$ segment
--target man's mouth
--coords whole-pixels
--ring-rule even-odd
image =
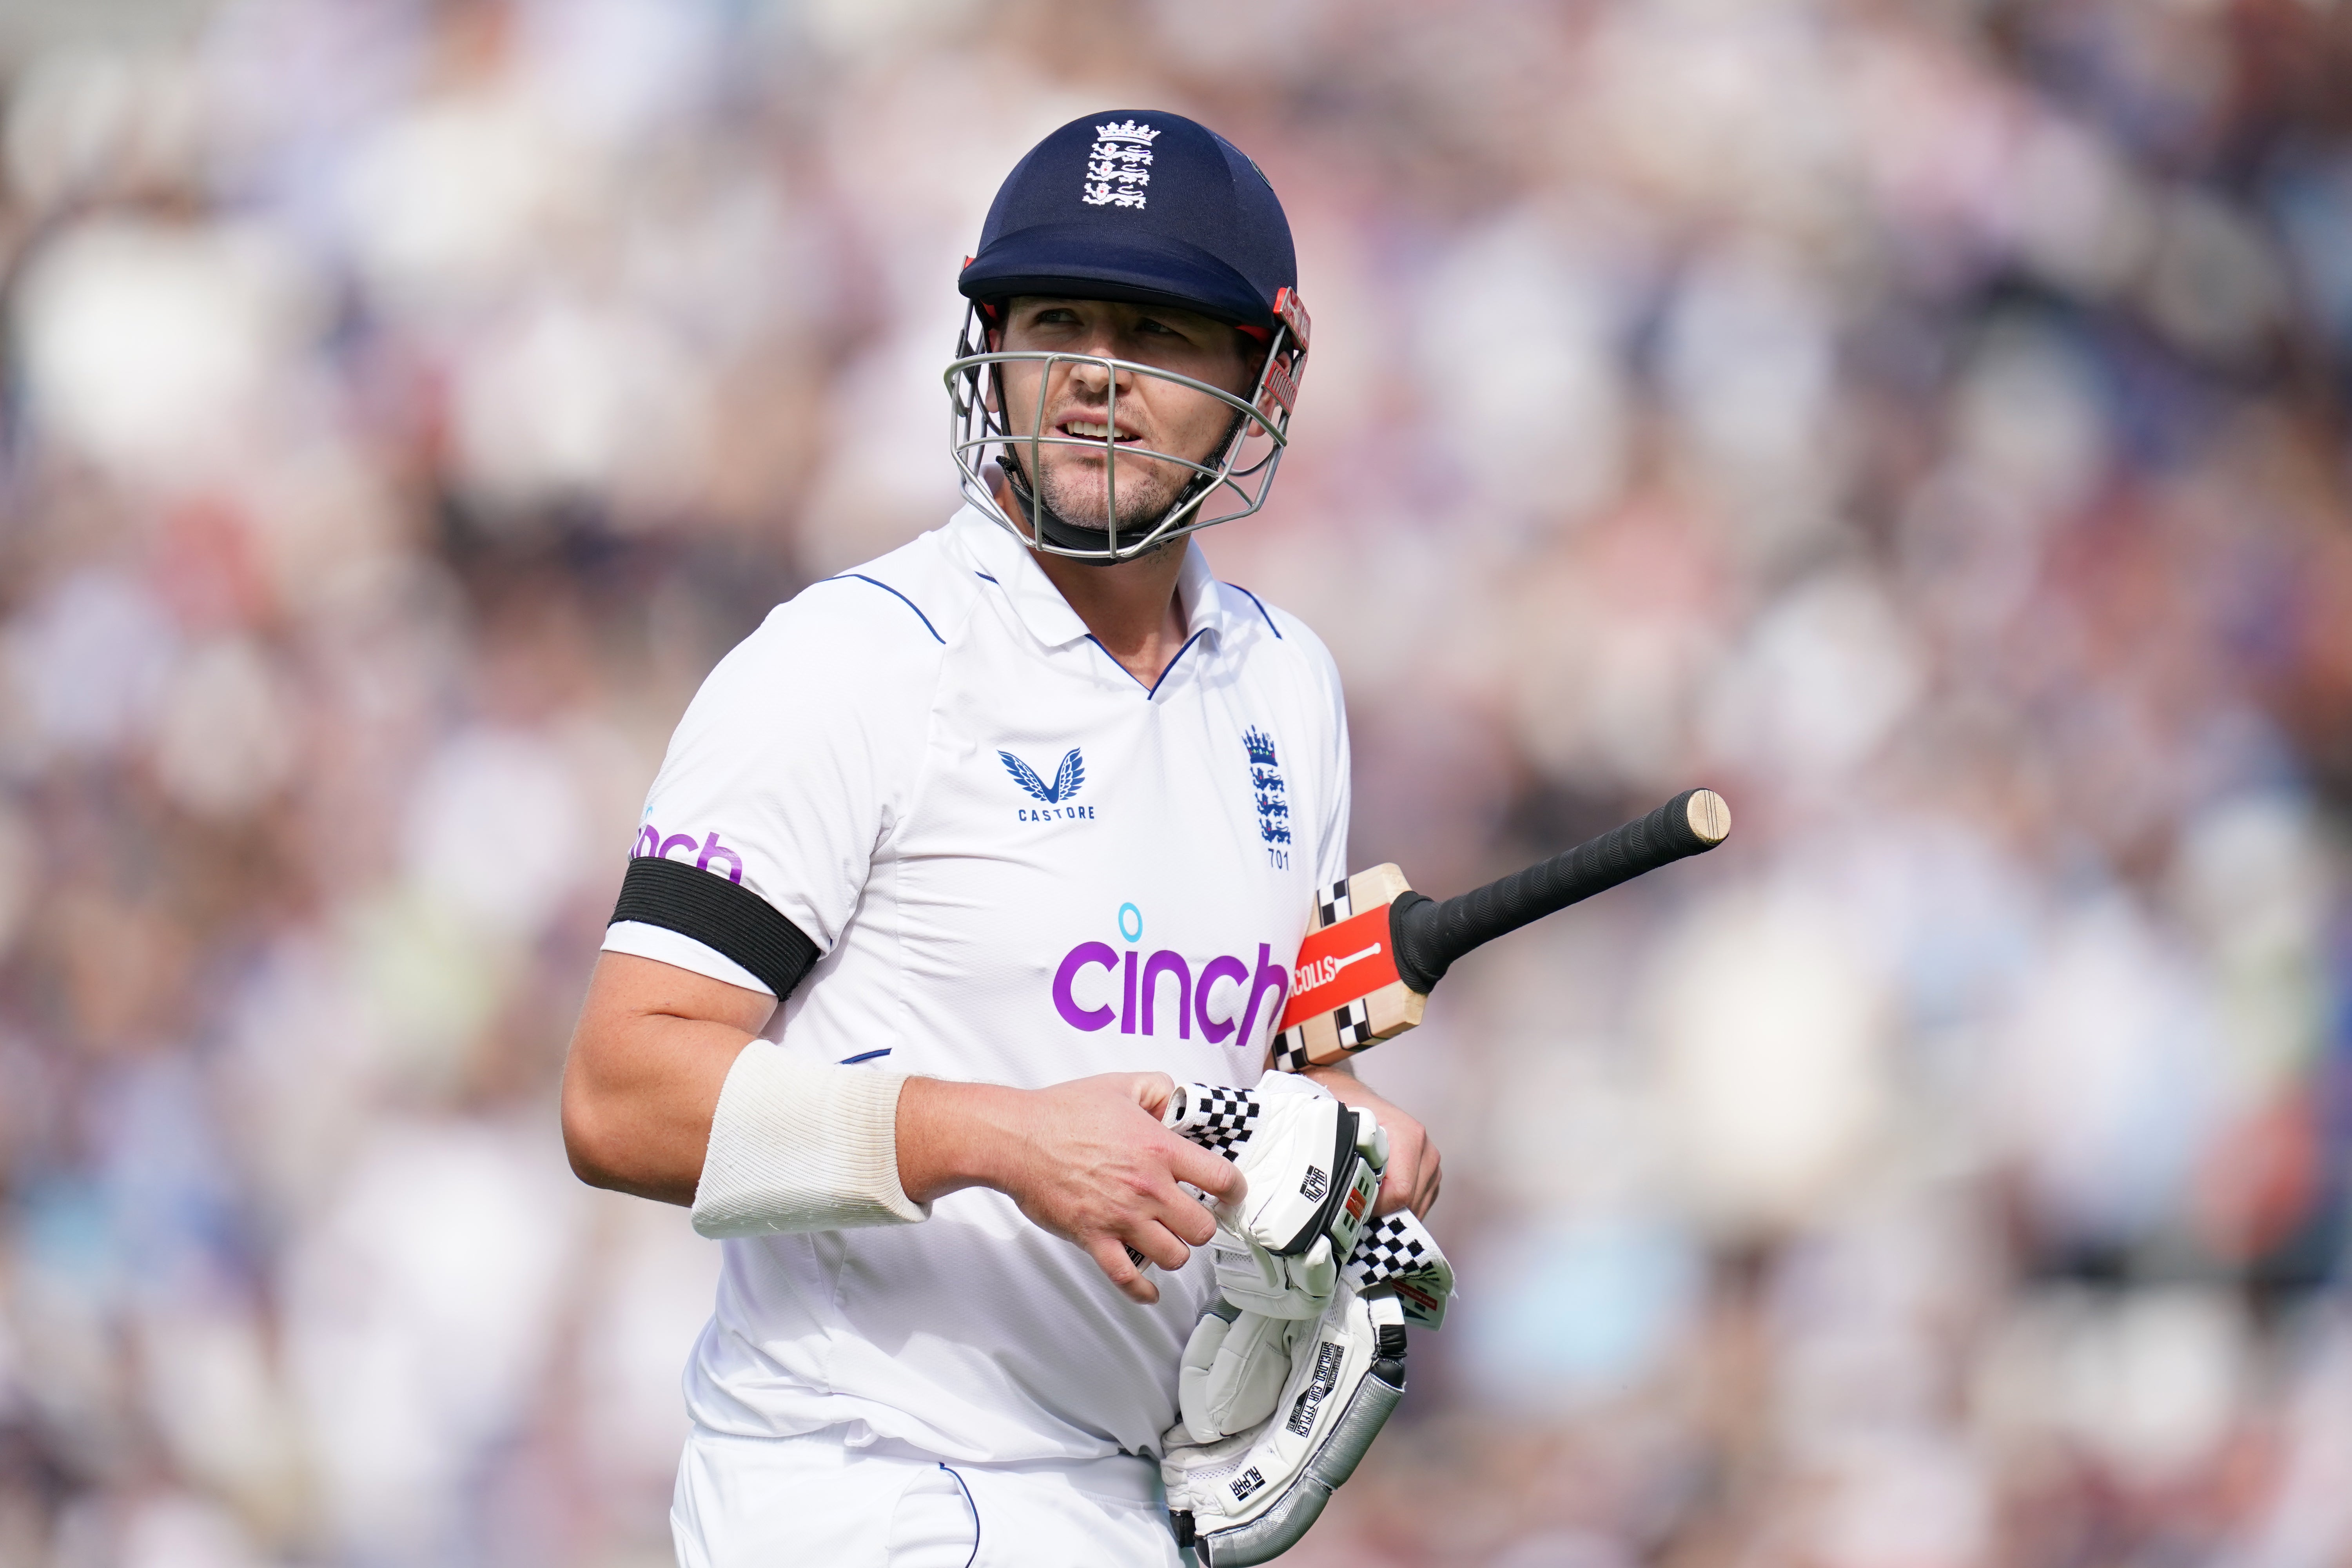
[[[1058,427],[1063,434],[1070,437],[1095,441],[1111,440],[1115,444],[1132,444],[1139,438],[1137,434],[1122,426],[1115,433],[1112,426],[1107,423],[1075,418],[1063,421]]]

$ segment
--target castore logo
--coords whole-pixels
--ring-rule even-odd
[[[1043,804],[1042,808],[1024,808],[1018,815],[1023,821],[1091,820],[1094,816],[1094,807],[1069,805],[1087,781],[1081,749],[1074,746],[1063,756],[1053,783],[1048,784],[1034,768],[1009,751],[1000,750],[997,753],[1009,774],[1024,792]]]

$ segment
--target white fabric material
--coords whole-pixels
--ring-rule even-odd
[[[803,591],[719,665],[688,710],[649,796],[636,847],[734,879],[793,921],[823,954],[765,1030],[792,1059],[828,1065],[863,1057],[893,1072],[1036,1088],[1105,1071],[1160,1069],[1183,1081],[1255,1083],[1317,888],[1346,874],[1347,741],[1339,683],[1327,651],[1298,621],[1214,580],[1197,546],[1188,544],[1178,592],[1192,641],[1150,690],[1110,659],[1017,541],[969,510],[899,551]],[[729,1239],[716,1311],[686,1376],[690,1414],[712,1431],[775,1437],[832,1427],[902,1441],[951,1462],[1090,1458],[1151,1450],[1174,1419],[1181,1351],[1214,1289],[1208,1258],[1160,1279],[1157,1306],[1129,1302],[1082,1252],[1035,1226],[1003,1194],[974,1188],[940,1198],[928,1223]],[[724,980],[734,968],[690,943],[665,960]]]
[[[896,1107],[906,1075],[867,1068],[808,1063],[763,1040],[752,1039],[738,1056],[721,1089],[691,1217],[697,1232],[712,1239],[918,1222],[929,1217],[929,1207],[910,1202],[900,1183],[895,1139]]]
[[[636,921],[622,921],[609,926],[603,945],[604,951],[622,952],[673,964],[761,994],[773,995],[772,988],[740,964],[691,938],[668,929]]]
[[[671,1521],[678,1568],[797,1568],[801,1565],[879,1564],[898,1568],[1176,1568],[1180,1563],[1152,1461],[1122,1456],[1094,1462],[1004,1466],[953,1464],[908,1450],[849,1448],[837,1432],[780,1439],[731,1436],[696,1428],[688,1439],[675,1490]]]

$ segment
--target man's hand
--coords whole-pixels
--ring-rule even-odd
[[[982,1184],[1008,1194],[1031,1221],[1086,1250],[1123,1293],[1146,1305],[1158,1300],[1158,1289],[1129,1254],[1129,1247],[1165,1269],[1179,1269],[1215,1232],[1214,1215],[1177,1184],[1187,1183],[1224,1202],[1239,1202],[1246,1186],[1234,1163],[1169,1131],[1160,1119],[1175,1085],[1165,1073],[1098,1075],[1035,1091],[911,1078],[900,1094],[897,1132],[901,1184],[919,1204],[963,1187]]]
[[[1344,1066],[1308,1067],[1301,1075],[1323,1086],[1345,1104],[1370,1110],[1389,1137],[1389,1157],[1374,1211],[1377,1217],[1405,1210],[1424,1217],[1437,1200],[1441,1181],[1441,1155],[1418,1121],[1369,1089]]]

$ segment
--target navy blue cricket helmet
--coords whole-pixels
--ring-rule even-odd
[[[1284,209],[1260,168],[1232,143],[1185,116],[1150,110],[1119,110],[1087,116],[1055,130],[1016,163],[992,203],[979,245],[959,275],[959,290],[972,303],[947,379],[955,416],[950,439],[968,499],[1035,548],[1093,561],[1125,560],[1181,533],[1249,514],[1262,506],[1283,448],[1307,348],[1309,321],[1298,299],[1296,255]],[[994,352],[986,334],[1001,300],[1028,294],[1177,307],[1232,323],[1265,351],[1247,399],[1192,382],[1231,405],[1235,418],[1223,449],[1204,459],[1116,445],[1113,438],[1010,430],[998,395],[1002,367],[1010,361],[1091,359],[1087,356]],[[1160,515],[1120,524],[1114,498],[1099,528],[1059,518],[1031,489],[1045,445],[1101,448],[1112,486],[1121,458],[1192,470],[1192,480]],[[1008,478],[1018,502],[1018,522],[998,501],[991,466]],[[1093,360],[1126,374],[1182,379],[1134,362]],[[1205,504],[1220,492],[1232,498],[1221,510]]]
[[[1114,110],[1072,121],[1048,136],[1017,163],[991,204],[977,252],[959,277],[960,291],[974,300],[1045,294],[1178,306],[1229,321],[1272,331],[1281,291],[1297,288],[1296,258],[1287,219],[1269,183],[1255,163],[1226,140],[1185,117],[1151,110]]]

